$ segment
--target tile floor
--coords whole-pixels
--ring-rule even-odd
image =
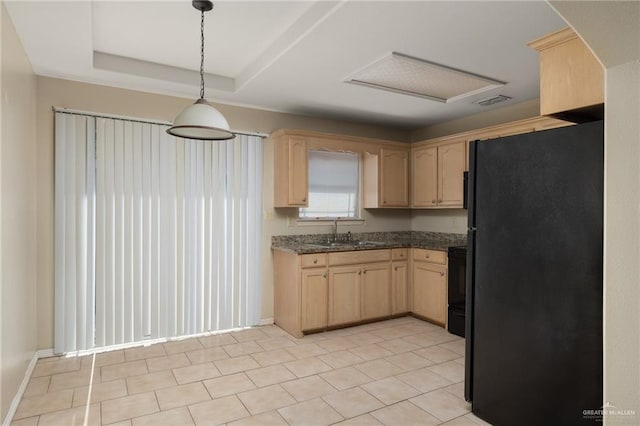
[[[274,325],[74,358],[51,358],[39,360],[13,421],[13,425],[208,425],[330,425],[476,425],[485,423],[469,413],[470,407],[463,399],[464,357],[464,340],[434,325],[409,317],[405,317],[307,336],[295,339]]]

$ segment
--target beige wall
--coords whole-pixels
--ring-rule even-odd
[[[438,209],[428,210],[424,210],[414,210],[412,214],[411,230],[418,231],[427,231],[467,234],[467,210],[461,209]]]
[[[1,373],[0,386],[2,394],[0,400],[0,418],[5,418],[10,405],[23,379],[28,365],[36,350],[36,313],[35,309],[36,273],[35,266],[36,254],[35,217],[36,213],[35,130],[35,119],[36,81],[30,64],[3,3],[1,9],[1,74],[0,83],[2,95],[0,146],[0,191],[3,199],[0,211],[1,294]]]
[[[44,349],[53,347],[54,289],[54,218],[54,182],[53,117],[52,106],[94,112],[169,121],[192,100],[44,77],[37,77],[37,146],[38,150],[37,167],[37,193],[39,204],[37,220],[38,246],[37,258],[38,282],[37,300],[38,318],[38,349]],[[293,128],[402,141],[409,141],[409,131],[336,121],[223,105],[216,105],[227,118],[233,129],[269,133],[281,128]],[[295,212],[273,209],[273,147],[268,142],[265,146],[264,180],[263,277],[264,275],[262,318],[273,318],[273,291],[270,240],[272,235],[323,232],[329,232],[329,226],[311,227],[290,225],[287,216]],[[354,232],[393,229],[409,229],[411,225],[411,213],[406,211],[398,213],[364,213],[365,224],[343,228]]]

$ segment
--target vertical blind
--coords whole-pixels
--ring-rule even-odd
[[[258,324],[261,301],[262,145],[260,136],[239,135],[233,140],[213,143],[176,138],[165,133],[167,126],[142,122],[55,112],[55,352],[59,353]]]

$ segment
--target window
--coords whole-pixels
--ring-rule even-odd
[[[308,155],[309,165],[309,207],[300,209],[299,218],[358,218],[359,178],[359,154],[346,152],[335,152],[311,150]]]

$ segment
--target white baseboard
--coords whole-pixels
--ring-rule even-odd
[[[33,356],[28,366],[21,384],[16,394],[13,399],[6,416],[2,424],[4,426],[10,425],[16,412],[23,395],[27,387],[36,364],[39,357],[39,351],[34,352]],[[53,353],[52,349],[50,353]]]
[[[264,318],[266,319],[261,319],[259,323],[260,326],[271,325],[275,324],[274,323],[274,318]]]
[[[52,357],[57,355],[54,352],[53,348],[49,348],[49,349],[38,350],[36,353],[37,359],[47,358]]]

